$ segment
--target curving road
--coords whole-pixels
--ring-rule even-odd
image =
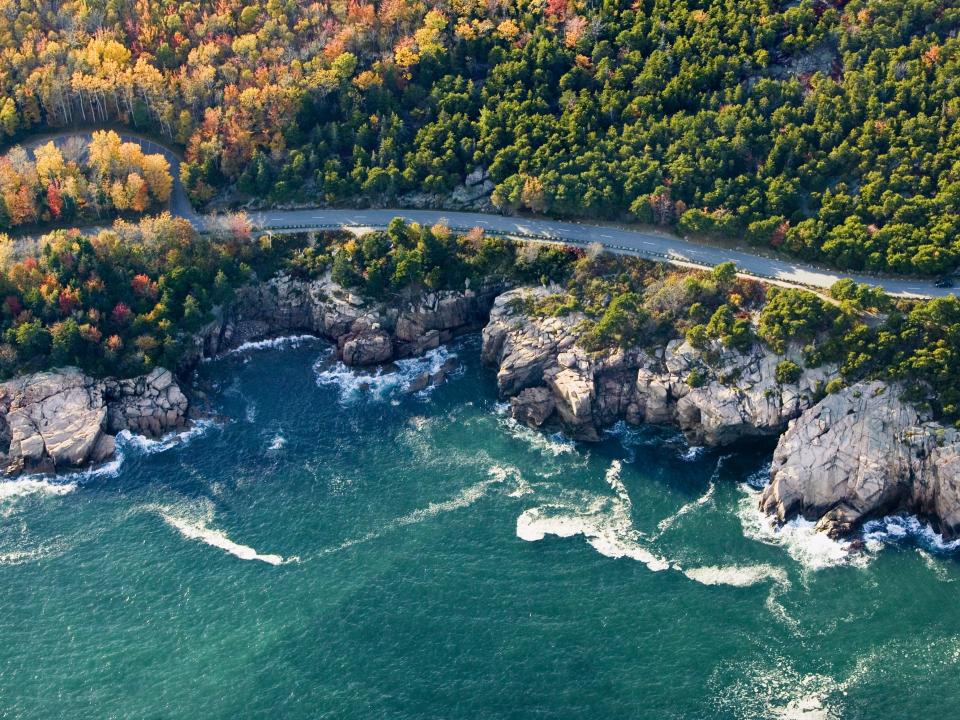
[[[632,229],[619,226],[522,218],[488,214],[433,210],[398,209],[310,209],[266,211],[252,214],[251,219],[257,228],[279,232],[333,228],[382,229],[396,216],[423,224],[446,222],[452,229],[462,230],[479,227],[492,234],[582,245],[598,243],[614,253],[640,256],[681,265],[711,267],[726,261],[733,261],[742,273],[781,284],[826,289],[844,277],[883,288],[888,293],[896,296],[930,298],[956,294],[954,289],[937,288],[931,280],[872,276],[841,272],[788,259],[755,254],[748,251],[704,244],[665,233]],[[169,207],[171,213],[187,219],[200,231],[212,229],[215,219],[199,215],[192,207],[180,179],[180,156],[176,151],[149,137],[126,130],[117,130],[124,141],[137,142],[145,152],[163,154],[170,163],[174,181]],[[28,149],[51,139],[60,144],[72,137],[89,139],[92,129],[50,133],[30,138],[24,145]]]
[[[757,255],[744,251],[702,244],[664,233],[636,230],[615,226],[511,217],[489,214],[431,210],[377,209],[360,210],[338,209],[269,211],[252,215],[253,224],[262,229],[320,229],[334,227],[385,228],[395,216],[423,224],[445,221],[452,229],[467,229],[479,226],[489,233],[583,245],[598,243],[615,253],[634,255],[682,265],[709,267],[732,260],[744,274],[784,284],[826,289],[844,277],[881,287],[891,295],[923,298],[952,295],[956,290],[938,288],[929,280],[881,277],[845,273],[785,259]]]

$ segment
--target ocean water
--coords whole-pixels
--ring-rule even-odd
[[[99,470],[56,479],[30,478],[0,482],[0,718],[491,718],[903,718],[942,714],[960,706],[960,569],[951,548],[911,518],[891,518],[870,526],[864,554],[816,536],[805,522],[775,529],[754,510],[771,451],[767,446],[728,453],[692,448],[668,429],[616,427],[600,444],[587,446],[528,430],[510,422],[497,400],[492,372],[478,366],[476,338],[374,376],[355,373],[334,363],[324,343],[303,338],[249,347],[199,369],[219,414],[216,420],[159,443],[123,437],[122,460]],[[410,376],[451,356],[461,364],[442,386],[415,396],[402,392]]]

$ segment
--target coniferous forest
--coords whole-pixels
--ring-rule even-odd
[[[960,4],[950,0],[807,0],[779,3],[762,0],[446,0],[207,2],[6,0],[0,7],[0,134],[8,145],[37,129],[118,123],[166,138],[185,149],[182,178],[195,205],[258,198],[267,203],[358,204],[399,202],[414,192],[447,196],[478,167],[490,173],[493,205],[499,210],[674,225],[683,233],[734,237],[844,269],[923,274],[946,273],[957,266],[960,188],[958,62]],[[3,188],[0,217],[16,209],[16,188]]]

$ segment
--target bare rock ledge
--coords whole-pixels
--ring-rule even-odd
[[[0,462],[6,475],[14,475],[26,472],[54,472],[101,462],[115,454],[115,435],[124,430],[152,437],[185,426],[188,401],[170,371],[158,368],[141,377],[124,380],[95,380],[76,368],[63,369],[22,376],[0,385]]]

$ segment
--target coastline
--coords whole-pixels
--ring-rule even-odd
[[[524,315],[515,301],[522,296],[548,297],[549,287],[506,289],[500,284],[473,291],[434,293],[418,300],[396,304],[368,302],[329,280],[301,281],[282,276],[241,290],[235,301],[195,336],[193,350],[175,374],[158,369],[145,378],[117,382],[78,377],[78,371],[59,371],[66,382],[51,394],[50,373],[9,381],[21,388],[19,401],[7,404],[2,420],[16,452],[8,452],[7,474],[58,471],[99,464],[114,457],[116,434],[125,431],[157,437],[182,429],[197,416],[204,392],[188,387],[195,364],[246,347],[277,342],[276,338],[317,337],[332,343],[342,374],[434,352],[460,335],[482,330],[481,360],[496,371],[498,389],[513,419],[538,431],[558,431],[575,440],[593,442],[615,423],[669,425],[680,428],[692,446],[733,447],[759,438],[776,444],[770,478],[757,503],[779,525],[800,516],[834,538],[855,538],[864,524],[903,511],[930,521],[947,541],[956,536],[960,521],[960,497],[953,482],[960,437],[901,405],[894,386],[861,383],[829,396],[822,389],[836,373],[835,366],[807,369],[792,383],[776,379],[778,363],[801,355],[795,346],[780,355],[757,343],[744,352],[715,345],[711,362],[686,342],[674,339],[661,347],[588,353],[578,346],[581,317],[541,318]],[[442,383],[450,368],[441,359],[424,365],[409,381],[409,393]],[[849,425],[878,428],[858,446],[842,433]],[[859,401],[865,394],[890,398],[886,417],[876,418],[873,403]],[[60,424],[41,432],[36,419],[58,414]],[[21,417],[33,418],[24,432]]]

